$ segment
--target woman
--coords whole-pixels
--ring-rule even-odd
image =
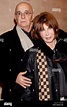
[[[32,32],[32,36],[34,40],[38,40],[37,45],[37,47],[33,47],[27,51],[25,56],[24,58],[24,62],[23,64],[24,70],[27,70],[27,72],[26,76],[30,78],[32,81],[32,85],[24,90],[24,94],[23,92],[22,97],[23,100],[27,100],[27,98],[30,102],[31,100],[46,101],[56,101],[65,100],[65,99],[67,96],[67,90],[66,92],[67,84],[67,52],[66,47],[67,49],[67,43],[62,40],[64,39],[61,39],[58,37],[59,33],[59,28],[58,23],[54,16],[50,13],[46,12],[44,12],[37,16],[36,16],[33,22]],[[41,83],[41,79],[39,74],[40,72],[40,68],[43,73],[44,72],[48,71],[48,76],[49,92],[49,97],[45,99],[45,98],[42,99],[40,92],[41,89],[39,88]],[[43,66],[42,70],[40,67],[41,66]],[[43,78],[45,82],[45,77],[43,77]],[[44,92],[42,93],[45,93],[45,89],[44,87]],[[43,55],[42,57],[40,56],[41,54]],[[23,95],[26,93],[26,96]],[[42,64],[42,60],[44,60],[43,62]],[[40,63],[40,66],[39,65]]]

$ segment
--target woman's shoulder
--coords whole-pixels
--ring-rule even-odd
[[[60,51],[67,54],[67,42],[62,39],[59,39],[58,44],[57,42],[56,48]]]
[[[59,33],[58,37],[60,37],[62,39],[66,39],[67,37],[67,32],[61,29],[59,29]]]

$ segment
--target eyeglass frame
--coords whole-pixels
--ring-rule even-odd
[[[28,16],[34,12],[31,12],[27,10],[25,12],[17,11],[16,10],[15,15],[20,16],[22,16],[22,14],[25,14],[23,15]]]

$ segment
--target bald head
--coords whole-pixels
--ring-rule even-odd
[[[21,2],[18,4],[17,5],[15,9],[15,14],[18,9],[23,10],[21,8],[25,9],[26,10],[30,10],[28,11],[33,12],[33,8],[32,7],[29,3],[25,2]]]

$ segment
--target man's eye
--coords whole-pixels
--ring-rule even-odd
[[[20,15],[22,13],[18,12],[17,11],[16,15]]]
[[[25,12],[25,14],[29,14],[29,12]]]
[[[21,15],[21,13],[19,12],[16,14]]]

